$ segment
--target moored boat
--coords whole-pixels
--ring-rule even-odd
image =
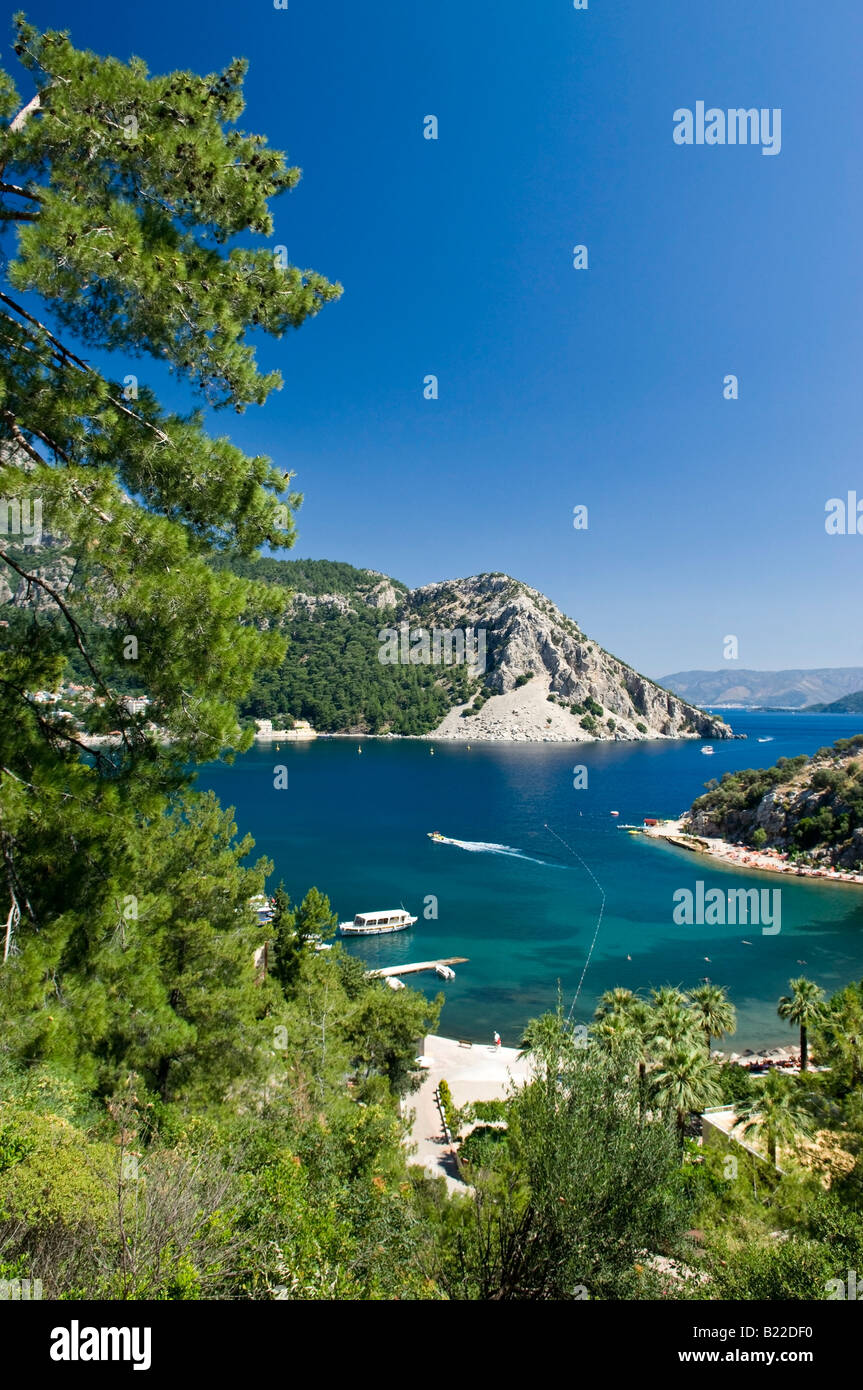
[[[249,905],[253,911],[257,919],[259,925],[264,925],[273,919],[275,913],[275,909],[271,900],[264,894],[257,894],[249,899]]]
[[[339,924],[339,933],[344,936],[363,936],[393,933],[404,930],[415,924],[418,919],[402,908],[382,911],[368,912],[356,914],[352,922],[343,922]]]

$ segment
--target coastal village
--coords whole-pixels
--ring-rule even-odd
[[[87,732],[87,711],[93,708],[104,708],[108,702],[106,696],[97,692],[92,685],[65,680],[54,690],[36,690],[32,697],[35,703],[49,709],[54,717],[69,721],[75,730],[94,742],[112,743],[121,738],[121,730],[111,730],[103,735],[93,735]],[[272,719],[261,718],[255,720],[255,741],[263,743],[278,741],[307,741],[319,737],[308,720],[300,718],[276,726]],[[130,716],[145,716],[152,705],[147,694],[130,694],[119,697],[116,703]],[[164,739],[165,731],[152,721],[144,719],[144,729],[159,739]]]

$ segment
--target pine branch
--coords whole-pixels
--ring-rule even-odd
[[[97,684],[109,701],[114,703],[114,697],[92,661],[84,644],[83,633],[77,621],[58,593],[44,580],[35,574],[31,574],[23,569],[4,552],[0,549],[0,558],[29,583],[38,585],[45,591],[58,607],[66,620],[77,646]],[[125,742],[125,730],[123,736]]]
[[[22,129],[30,115],[41,107],[41,95],[37,92],[30,100],[16,115],[11,122],[8,128],[10,133],[17,133]]]
[[[49,743],[54,739],[60,739],[76,747],[102,764],[113,767],[107,755],[97,748],[87,745],[69,731],[56,724],[52,724],[42,715],[37,706],[28,693],[7,679],[0,677],[0,684],[13,691],[24,703],[33,714],[41,731]],[[130,754],[133,750],[124,730],[121,730],[121,738]]]
[[[0,301],[4,302],[18,315],[35,326],[45,335],[65,361],[71,362],[89,375],[97,375],[94,369],[85,361],[73,353],[60,342],[47,326],[30,314],[0,290]],[[109,394],[107,399],[120,411],[154,433],[161,443],[171,445],[170,436],[156,426]]]
[[[26,198],[33,201],[39,202],[43,201],[42,196],[21,186],[0,180],[0,193],[6,193],[15,195]]]

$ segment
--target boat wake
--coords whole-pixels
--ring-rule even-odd
[[[539,864],[544,867],[561,868],[567,868],[567,865],[551,863],[547,860],[535,858],[524,853],[521,849],[493,842],[472,842],[441,836],[436,839],[436,843],[444,843],[471,852],[497,854],[517,858],[524,861]]]

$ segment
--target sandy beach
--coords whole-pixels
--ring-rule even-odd
[[[789,860],[788,854],[771,849],[759,850],[743,845],[733,844],[718,838],[691,835],[683,831],[680,819],[663,821],[655,826],[645,826],[642,833],[649,838],[658,839],[695,853],[704,854],[734,867],[750,871],[780,873],[788,875],[846,884],[863,885],[863,873],[801,865]]]

